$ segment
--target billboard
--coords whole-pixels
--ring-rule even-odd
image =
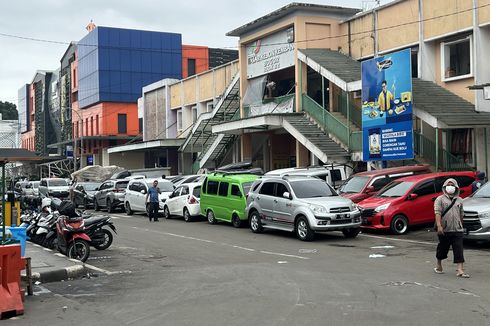
[[[294,66],[294,28],[289,28],[265,37],[254,42],[246,46],[247,54],[247,79],[253,78],[289,67]]]
[[[412,159],[414,155],[413,144],[413,136],[412,105],[413,101],[412,92],[411,67],[411,50],[407,49],[362,62],[362,118],[363,140],[363,161],[376,161]]]

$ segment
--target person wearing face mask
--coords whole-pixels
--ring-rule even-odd
[[[464,214],[463,207],[463,202],[459,195],[459,187],[456,180],[449,178],[444,183],[442,188],[443,194],[436,199],[434,205],[437,232],[439,240],[436,252],[437,263],[434,272],[438,274],[443,274],[442,260],[448,258],[449,247],[452,247],[454,264],[457,264],[457,277],[469,278],[468,274],[464,272],[463,264],[465,263],[463,252],[463,218]]]

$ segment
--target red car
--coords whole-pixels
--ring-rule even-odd
[[[382,169],[363,172],[352,175],[339,189],[339,194],[344,197],[351,199],[354,203],[358,203],[365,199],[373,196],[386,185],[395,180],[407,176],[427,173],[431,172],[429,165],[414,165],[412,166],[406,166]]]
[[[433,204],[436,198],[442,194],[442,186],[445,180],[449,178],[453,178],[457,181],[460,188],[460,196],[464,198],[472,194],[471,184],[475,179],[475,173],[472,171],[464,172],[445,172],[424,174],[401,178],[384,187],[381,191],[374,196],[364,200],[358,204],[361,214],[362,228],[369,229],[381,229],[390,230],[395,234],[405,234],[408,230],[409,226],[418,224],[433,223],[435,219]]]

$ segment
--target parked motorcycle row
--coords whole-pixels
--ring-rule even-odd
[[[88,214],[84,212],[76,210],[74,204],[69,201],[62,201],[56,198],[43,198],[41,206],[41,212],[25,211],[21,218],[22,222],[21,226],[26,227],[26,233],[30,241],[50,249],[56,249],[68,257],[85,262],[90,255],[90,247],[94,247],[98,250],[104,250],[110,247],[113,241],[113,233],[117,233],[116,228],[109,216]]]

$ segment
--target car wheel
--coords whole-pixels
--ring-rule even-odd
[[[233,214],[232,219],[231,221],[233,226],[236,228],[240,228],[242,226],[242,222],[237,214]]]
[[[187,208],[184,208],[183,213],[184,221],[186,222],[190,222],[192,221],[192,217],[191,217],[189,212]]]
[[[261,233],[263,232],[263,228],[260,217],[259,213],[257,211],[253,211],[249,219],[249,221],[250,229],[251,229],[253,233]]]
[[[207,219],[210,224],[216,224],[217,222],[217,221],[214,214],[212,210],[208,210],[207,215]]]
[[[349,238],[355,238],[360,232],[360,228],[349,228],[351,229],[346,229],[342,230],[344,237]]]
[[[296,229],[295,227],[297,237],[301,240],[304,241],[309,241],[313,240],[315,235],[313,230],[312,232],[307,219],[303,216],[302,216],[300,217],[299,217],[296,223]]]
[[[127,215],[132,215],[133,213],[132,208],[131,210],[130,204],[131,203],[127,202],[125,204],[125,210]]]
[[[164,206],[164,218],[166,219],[170,219],[171,215],[170,216],[170,212],[167,206]]]
[[[100,207],[98,203],[97,199],[94,198],[94,210],[96,211],[100,211]]]
[[[80,239],[75,239],[69,246],[67,249],[67,256],[70,258],[78,260],[85,262],[88,258],[90,254],[90,247],[87,241]]]
[[[390,226],[391,231],[395,234],[399,235],[404,234],[408,232],[408,225],[409,227],[408,221],[406,217],[402,215],[396,215],[392,220]]]
[[[113,213],[114,211],[114,209],[112,203],[110,199],[108,199],[107,202],[107,212],[109,213]]]

